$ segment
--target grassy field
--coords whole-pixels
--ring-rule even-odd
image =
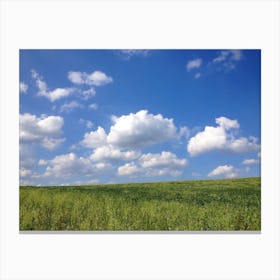
[[[20,230],[56,230],[125,231],[160,231],[164,230],[181,231],[257,230],[261,230],[261,178],[243,178],[241,179],[211,180],[183,181],[152,183],[122,184],[110,185],[88,186],[54,187],[20,187]]]

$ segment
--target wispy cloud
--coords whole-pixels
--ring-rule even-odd
[[[132,57],[137,56],[144,57],[148,57],[151,53],[151,51],[150,50],[138,49],[123,49],[125,50],[121,50],[117,51],[120,57],[126,60],[130,60]]]
[[[84,90],[81,91],[83,98],[84,99],[86,100],[96,95],[96,92],[94,88],[92,87],[88,88],[90,89]]]
[[[38,88],[38,92],[37,95],[40,96],[46,97],[48,99],[52,102],[59,100],[59,99],[67,97],[74,92],[74,88],[57,88],[53,90],[48,90],[47,84],[46,83],[43,79],[35,70],[31,70],[31,73],[32,77],[35,81]]]
[[[241,50],[221,50],[223,51],[219,51],[216,57],[211,61],[211,65],[217,67],[218,70],[230,71],[236,68],[237,63],[243,58],[243,54]]]
[[[198,59],[190,60],[188,61],[186,65],[187,71],[190,71],[194,69],[198,69],[202,64],[202,59],[200,58],[196,58]]]
[[[241,163],[245,165],[250,165],[259,164],[260,161],[257,159],[246,159]]]
[[[222,50],[216,52],[216,57],[215,55],[212,59],[208,59],[204,64],[201,58],[194,59],[187,62],[186,67],[187,71],[194,75],[194,79],[198,79],[210,73],[216,72],[218,71],[227,73],[235,69],[240,61],[243,59],[244,55],[242,51],[240,50]]]
[[[98,109],[98,105],[95,103],[91,103],[93,104],[88,105],[88,108],[93,110],[97,110]]]
[[[79,124],[83,124],[88,128],[90,129],[93,128],[94,125],[93,122],[89,121],[91,120],[86,120],[81,118],[79,121]]]
[[[78,102],[76,101],[70,101],[72,102],[64,103],[60,108],[60,112],[63,113],[61,112],[71,113],[69,112],[73,111],[78,108],[84,108],[84,106]]]
[[[28,87],[28,85],[23,82],[20,82],[19,87],[20,94],[21,93],[27,93]]]
[[[201,73],[199,72],[197,73],[196,73],[194,77],[195,79],[199,79],[201,77]]]

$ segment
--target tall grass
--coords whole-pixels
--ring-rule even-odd
[[[261,197],[260,178],[243,178],[241,179],[182,181],[170,182],[127,184],[91,186],[53,187],[20,187],[20,230],[79,230],[102,231],[108,230],[113,231],[144,231],[151,230],[155,231],[170,230],[176,231],[235,230],[261,230]]]

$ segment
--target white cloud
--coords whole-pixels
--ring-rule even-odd
[[[180,127],[179,130],[178,135],[179,139],[183,137],[184,138],[188,138],[190,135],[190,129],[188,127],[184,126],[182,127]]]
[[[89,74],[85,72],[74,71],[70,71],[68,74],[68,78],[72,83],[80,85],[85,84],[85,85],[96,86],[100,86],[105,85],[109,83],[113,82],[113,79],[101,71],[95,71]]]
[[[51,176],[53,175],[57,177],[70,177],[76,174],[87,174],[93,172],[93,168],[89,161],[86,159],[81,157],[81,158],[77,157],[75,153],[70,153],[68,154],[60,155],[49,161],[49,165],[46,170],[45,176]]]
[[[36,161],[36,159],[35,154],[33,149],[30,145],[26,144],[20,143],[19,148],[19,160],[20,160],[19,164],[20,168],[30,169],[35,165]]]
[[[212,64],[220,65],[222,68],[220,69],[226,69],[224,70],[229,71],[235,68],[237,63],[242,59],[243,55],[242,51],[240,50],[222,50],[224,51],[219,51],[218,56],[216,57],[212,60]]]
[[[28,87],[28,85],[23,82],[20,82],[19,87],[19,91],[22,93],[27,93]]]
[[[20,143],[19,148],[19,181],[20,185],[35,185],[37,184],[37,180],[40,176],[34,172],[34,167],[36,167],[37,163],[38,163],[36,158],[35,151],[34,147],[32,146],[28,143]]]
[[[88,128],[90,129],[93,128],[94,124],[89,120],[86,120],[81,118],[79,121],[79,124],[83,124]]]
[[[194,79],[199,79],[201,77],[201,73],[199,72],[197,73],[196,73],[194,77],[196,78]]]
[[[19,174],[20,178],[24,178],[28,177],[32,175],[32,170],[31,170],[24,168],[20,168],[19,170]]]
[[[164,175],[169,174],[172,176],[177,176],[181,175],[183,169],[188,163],[186,159],[178,159],[176,155],[170,152],[164,151],[160,153],[162,154],[151,154],[153,153],[143,154],[139,159],[139,165],[144,169],[147,176],[160,176]]]
[[[44,138],[43,139],[41,145],[45,148],[49,150],[53,150],[55,149],[62,144],[65,140],[65,138],[52,138],[46,137]]]
[[[47,165],[48,164],[48,160],[41,159],[38,161],[38,165],[43,166],[43,165]]]
[[[118,147],[136,149],[160,143],[173,138],[176,137],[177,129],[173,123],[173,119],[169,119],[165,118],[160,114],[157,115],[149,114],[147,110],[142,110],[134,114],[133,112],[128,115],[124,115],[120,117],[113,117],[114,125],[110,129],[107,139],[108,143]]]
[[[232,120],[225,117],[218,117],[220,118],[216,118],[216,123],[221,127],[227,130],[228,129],[234,128],[238,128],[240,127],[238,121],[236,120]]]
[[[96,95],[96,92],[94,88],[92,87],[87,90],[83,90],[82,93],[82,94],[85,100],[89,99],[91,97]]]
[[[172,139],[177,139],[183,137],[187,137],[189,131],[187,127],[182,127],[178,130],[173,122],[173,119],[164,118],[161,114],[155,115],[149,114],[147,110],[142,110],[136,113],[132,113],[118,117],[113,116],[111,120],[115,123],[111,127],[108,135],[103,128],[99,126],[96,131],[92,131],[85,134],[83,140],[79,143],[82,145],[89,148],[96,148],[102,146],[110,145],[116,148],[120,148],[136,150]]]
[[[208,174],[208,177],[213,177],[218,176],[228,178],[232,178],[237,177],[238,174],[234,167],[231,165],[222,165],[224,166],[219,166],[212,171]]]
[[[253,137],[246,138],[244,137],[237,138],[233,135],[238,132],[239,124],[236,120],[231,120],[224,117],[216,118],[217,127],[207,126],[205,127],[204,131],[198,133],[188,141],[187,149],[191,156],[196,156],[200,154],[208,152],[217,150],[235,153],[255,152],[259,150],[260,146],[257,142],[257,138]]]
[[[98,105],[95,103],[93,103],[89,105],[88,108],[90,109],[97,110],[98,109]]]
[[[142,167],[147,168],[151,168],[158,167],[162,168],[163,167],[174,168],[183,167],[187,165],[187,160],[185,159],[178,159],[175,154],[172,153],[167,151],[164,151],[160,153],[162,154],[156,154],[150,153],[144,154],[140,157],[139,162]]]
[[[51,91],[48,90],[46,82],[43,79],[35,70],[31,70],[31,74],[33,79],[35,79],[35,81],[39,91],[38,91],[37,95],[39,96],[43,96],[50,100],[52,102],[53,102],[62,98],[67,97],[74,92],[74,89],[72,88],[57,88]]]
[[[113,161],[115,162],[132,160],[137,158],[140,154],[139,152],[131,150],[123,151],[110,145],[106,145],[108,146],[103,146],[96,148],[90,157],[92,161],[102,161],[100,162],[107,161],[111,162]]]
[[[74,153],[70,153],[68,154],[59,155],[52,159],[48,161],[48,165],[44,174],[44,177],[54,176],[58,178],[66,178],[73,177],[78,175],[93,176],[107,170],[112,167],[108,164],[100,163],[94,164],[89,158],[79,157]]]
[[[186,65],[187,71],[191,71],[193,69],[198,69],[202,64],[202,59],[198,58],[199,59],[196,59],[188,61]]]
[[[42,115],[39,117],[27,113],[25,114],[20,114],[20,132],[19,134],[21,143],[36,143],[48,149],[53,149],[60,145],[65,139],[58,138],[62,133],[61,129],[64,122],[62,117],[58,116],[52,116]]]
[[[100,184],[100,181],[97,179],[91,179],[89,180],[80,180],[74,181],[66,185],[76,186],[85,185],[95,185]]]
[[[77,84],[83,84],[85,83],[85,79],[84,78],[83,73],[75,71],[71,71],[69,72],[68,73],[68,78],[72,83]]]
[[[123,176],[134,177],[138,172],[138,167],[133,163],[127,163],[123,165],[118,167],[117,174],[119,176]]]
[[[52,91],[44,92],[39,92],[38,94],[39,96],[43,96],[47,98],[52,102],[53,102],[60,99],[64,97],[68,97],[73,91],[73,88],[58,88]]]
[[[126,176],[133,177],[138,176],[153,177],[157,176],[170,175],[175,177],[181,175],[184,169],[188,163],[186,159],[178,159],[176,155],[170,152],[164,151],[159,154],[155,153],[155,154],[150,153],[144,154],[139,158],[137,163],[131,162],[133,163],[127,163],[119,167],[118,170],[117,175],[122,176]]]
[[[124,49],[126,50],[121,50],[118,52],[121,56],[124,59],[128,60],[132,57],[137,56],[146,57],[150,55],[150,51],[149,50],[133,49]]]
[[[100,125],[96,131],[92,131],[84,135],[84,139],[81,141],[81,145],[82,145],[89,148],[96,148],[105,145],[107,142],[107,135],[105,131]]]
[[[60,108],[60,112],[64,112],[68,113],[78,108],[83,108],[84,106],[76,101],[70,101],[72,102],[64,103]]]
[[[247,165],[259,164],[259,160],[257,159],[246,159],[241,163]]]

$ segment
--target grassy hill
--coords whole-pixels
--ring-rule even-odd
[[[239,179],[211,180],[183,181],[106,185],[59,187],[20,187],[20,230],[78,230],[101,231],[200,231],[211,230],[215,231],[224,230],[261,230],[261,178],[241,178]]]

